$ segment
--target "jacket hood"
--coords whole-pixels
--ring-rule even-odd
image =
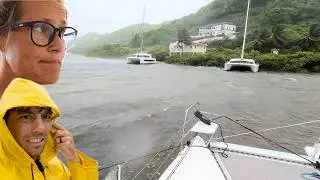
[[[59,109],[51,98],[46,90],[40,85],[32,81],[20,78],[15,78],[9,85],[4,92],[0,100],[0,125],[1,149],[0,158],[9,158],[10,161],[15,162],[20,166],[30,166],[30,163],[34,163],[33,159],[24,151],[22,147],[17,143],[7,127],[5,120],[3,119],[6,112],[12,108],[17,107],[35,106],[44,107],[49,107],[52,109],[54,120],[61,114]],[[48,136],[47,141],[45,145],[44,151],[40,154],[40,160],[44,165],[52,158],[56,155],[56,151],[55,144],[53,140],[52,136],[55,132],[55,128],[52,128]]]

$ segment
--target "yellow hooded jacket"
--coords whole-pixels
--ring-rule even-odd
[[[35,162],[19,145],[11,134],[3,118],[7,110],[8,110],[14,107],[29,106],[51,107],[55,118],[60,116],[60,111],[47,92],[43,87],[31,81],[19,78],[12,81],[6,89],[0,100],[0,169],[1,179],[10,180],[23,180],[27,179],[34,180],[77,180],[98,179],[98,166],[96,161],[91,159],[77,150],[79,157],[81,160],[81,164],[68,161],[69,170],[57,157],[57,151],[52,136],[55,130],[52,128],[44,149],[40,156],[40,161],[44,168],[44,174],[39,170]]]

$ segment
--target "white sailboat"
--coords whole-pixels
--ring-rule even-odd
[[[145,5],[144,3],[143,14],[141,28],[141,45],[140,49],[141,49],[140,53],[133,54],[132,56],[127,57],[127,64],[154,64],[158,61],[155,60],[157,59],[153,57],[152,56],[150,53],[144,52],[144,33],[143,29],[145,14]]]
[[[259,64],[255,63],[256,62],[252,59],[245,59],[244,56],[244,51],[246,39],[247,30],[248,18],[250,6],[250,0],[248,0],[248,3],[246,17],[245,26],[244,37],[242,47],[241,58],[234,58],[230,60],[224,64],[224,70],[228,71],[236,69],[248,69],[252,71],[253,72],[258,72],[259,68]]]

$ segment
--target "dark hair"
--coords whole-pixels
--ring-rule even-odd
[[[48,109],[48,112],[46,113],[50,114],[51,117],[53,115],[52,108],[48,107],[45,107],[31,106],[22,107],[24,106],[20,107],[15,107],[8,110],[7,111],[4,116],[3,118],[7,124],[7,121],[11,112],[16,111],[20,113],[22,112],[26,112],[30,110],[30,108],[35,108],[33,107],[39,108],[39,112],[43,110],[44,109]]]
[[[22,0],[0,0],[0,36],[6,35],[10,30],[11,25],[17,22],[22,16],[22,8],[21,4]],[[62,3],[64,3],[64,0],[57,0],[57,2]]]
[[[0,35],[2,36],[7,34],[10,29],[7,27],[10,27],[10,25],[15,23],[16,22],[21,18],[22,14],[20,6],[22,1],[8,1],[4,0],[4,1],[1,0],[0,3]]]
[[[6,123],[9,117],[9,112],[10,114],[9,109],[5,114],[3,118],[5,121]]]

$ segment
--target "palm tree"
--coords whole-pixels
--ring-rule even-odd
[[[183,54],[183,51],[184,45],[190,45],[191,43],[191,39],[189,34],[186,28],[180,28],[178,31],[178,46],[181,48],[182,52],[181,54]]]
[[[269,30],[264,28],[262,31],[259,30],[254,33],[255,34],[257,34],[257,38],[254,41],[254,49],[264,53],[269,52],[272,47],[272,43],[270,39],[271,34]]]
[[[303,39],[299,41],[299,45],[300,45],[302,50],[305,51],[315,51],[319,50],[320,44],[319,46],[320,40],[320,24],[312,24],[309,30],[309,34]]]
[[[284,26],[280,25],[278,25],[273,27],[272,28],[270,38],[271,41],[273,46],[280,49],[281,49],[282,47],[283,49],[287,42],[286,36],[285,38],[284,34]]]
[[[310,28],[310,39],[313,41],[320,41],[320,24],[313,24]]]
[[[309,32],[304,39],[299,40],[298,44],[299,44],[303,51],[315,51],[319,50],[320,44],[320,24],[314,24],[310,26]]]

